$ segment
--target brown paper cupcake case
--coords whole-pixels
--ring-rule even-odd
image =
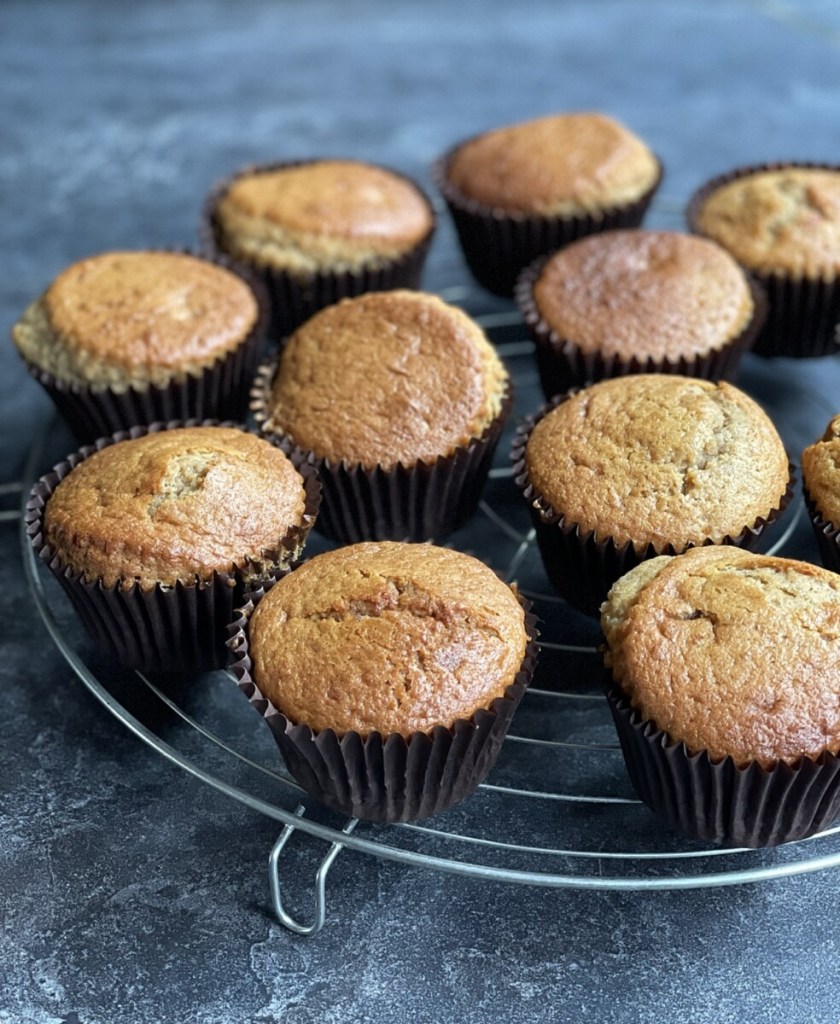
[[[695,839],[750,848],[773,846],[805,838],[825,829],[840,815],[840,759],[827,751],[815,759],[804,757],[791,765],[781,762],[769,770],[754,762],[739,768],[730,756],[714,762],[706,751],[690,752],[684,743],[677,743],[632,706],[628,697],[609,676],[607,696],[631,782],[643,803],[675,828]]]
[[[456,151],[470,139],[453,147],[434,163],[432,170],[433,181],[443,196],[453,220],[463,253],[471,273],[484,288],[497,295],[508,297],[512,296],[519,272],[540,256],[553,252],[586,235],[617,229],[638,227],[642,222],[652,199],[662,181],[663,169],[659,161],[659,173],[653,185],[635,202],[605,208],[600,212],[588,214],[545,216],[508,213],[484,205],[464,195],[448,180],[448,169]]]
[[[762,289],[754,280],[747,278],[753,302],[753,315],[749,322],[739,334],[722,347],[700,355],[683,356],[676,360],[631,357],[628,361],[616,355],[606,356],[599,352],[586,352],[572,341],[560,338],[539,313],[533,293],[536,282],[549,258],[545,255],[523,271],[516,284],[515,298],[536,346],[535,353],[543,394],[548,399],[572,387],[605,379],[640,373],[674,374],[710,380],[734,380],[743,354],[750,349],[766,318],[767,301]]]
[[[840,320],[840,287],[836,280],[788,276],[782,273],[764,273],[745,267],[764,289],[768,302],[768,316],[753,345],[753,351],[762,356],[785,356],[795,358],[819,357],[840,351],[836,329]],[[692,233],[703,235],[697,223],[701,208],[711,193],[732,181],[754,173],[792,168],[810,168],[840,171],[840,165],[803,162],[773,162],[742,167],[716,177],[699,188],[692,196],[686,210],[686,219]]]
[[[400,257],[378,266],[353,271],[321,272],[300,278],[266,264],[248,263],[262,281],[268,293],[271,313],[269,335],[273,341],[277,342],[321,309],[345,298],[357,296],[369,292],[401,288],[416,289],[420,286],[423,269],[436,227],[436,215],[429,199],[416,182],[391,168],[384,168],[411,184],[427,203],[432,220],[429,232],[419,243]],[[233,183],[243,175],[277,170],[318,162],[318,160],[295,160],[247,166],[215,184],[205,202],[200,227],[200,235],[203,249],[214,256],[225,252],[216,218],[216,210],[221,199]]]
[[[269,315],[268,298],[260,280],[247,269],[222,256],[202,256],[243,278],[255,295],[258,307],[258,320],[243,342],[197,374],[188,374],[165,385],[131,386],[122,391],[110,387],[100,389],[74,382],[65,381],[24,359],[28,372],[46,390],[79,442],[88,443],[117,431],[139,425],[189,419],[234,419],[242,422],[247,414],[249,388],[258,364]]]
[[[557,591],[573,606],[590,615],[597,616],[601,605],[613,583],[643,561],[663,554],[670,555],[682,553],[688,548],[676,549],[672,544],[658,550],[652,543],[639,551],[631,541],[618,545],[610,538],[600,539],[593,531],[585,532],[554,509],[536,490],[530,480],[525,461],[525,449],[533,427],[551,410],[568,399],[580,389],[573,388],[563,395],[559,395],[519,426],[512,446],[511,457],[514,464],[514,480],[528,503],[539,549],[548,578]],[[720,543],[753,551],[767,527],[775,521],[788,505],[793,495],[795,473],[793,465],[789,464],[790,475],[786,489],[776,507],[734,536],[727,535]],[[706,540],[702,546],[714,544],[713,540]]]
[[[82,573],[72,571],[48,545],[43,530],[44,510],[51,494],[71,470],[93,453],[119,441],[184,426],[237,426],[216,421],[184,420],[140,426],[102,438],[67,457],[34,484],[25,513],[25,529],[37,555],[49,567],[67,593],[101,655],[128,666],[151,671],[194,673],[226,665],[226,629],[247,587],[253,585],[254,575],[268,586],[288,570],[282,566],[294,557],[302,546],[317,515],[320,490],[314,470],[306,464],[300,452],[293,460],[304,479],[305,507],[302,525],[290,531],[278,548],[266,554],[265,563],[229,572],[214,572],[209,580],[143,589],[139,585],[103,587],[101,581],[87,582]]]
[[[840,573],[840,530],[822,516],[817,509],[816,503],[803,483],[803,495],[824,567],[836,573]]]
[[[323,493],[316,529],[326,537],[345,544],[368,540],[441,540],[468,520],[476,510],[502,430],[513,404],[513,388],[510,382],[500,411],[481,436],[449,456],[442,456],[432,462],[419,462],[412,466],[398,465],[391,469],[378,468],[367,469],[357,463],[335,462],[309,453],[308,460],[317,470]],[[260,367],[252,393],[252,408],[259,430],[273,439],[288,452],[293,446],[292,439],[274,432],[267,409],[268,398],[277,363],[269,361]]]
[[[451,728],[435,727],[431,733],[416,732],[407,739],[398,734],[371,733],[367,738],[354,731],[341,736],[329,728],[315,733],[308,726],[293,723],[264,697],[252,679],[246,624],[263,594],[257,590],[229,626],[230,669],[243,693],[270,728],[291,774],[309,795],[332,809],[354,817],[383,822],[411,821],[440,813],[469,796],[486,777],[496,761],[516,709],[532,677],[537,655],[537,619],[529,612],[530,604],[518,594],[524,610],[528,642],[522,666],[503,696],[494,700],[489,708],[477,710],[469,719],[458,719]]]

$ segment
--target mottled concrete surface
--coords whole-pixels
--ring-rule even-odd
[[[297,939],[276,924],[270,913],[265,862],[278,825],[196,781],[139,742],[86,693],[49,640],[21,578],[16,530],[0,529],[2,645],[0,779],[0,1023],[5,1024],[202,1024],[354,1021],[535,1020],[837,1023],[840,1013],[835,874],[829,872],[729,890],[636,894],[549,891],[457,879],[345,852],[330,875],[327,928],[314,940]],[[3,330],[66,262],[103,248],[191,243],[202,195],[216,177],[249,160],[316,154],[354,155],[396,165],[428,182],[428,164],[449,143],[480,128],[558,109],[602,108],[614,112],[649,140],[668,166],[659,222],[676,224],[674,212],[703,177],[736,164],[778,157],[837,159],[840,15],[833,3],[567,2],[467,3],[283,2],[6,2],[0,8],[0,308]],[[749,362],[745,376],[796,445],[828,417],[840,384],[837,363],[797,366]],[[19,478],[33,432],[50,408],[5,343],[0,348],[0,483]],[[436,288],[466,277],[445,223],[433,253],[428,282]],[[303,913],[316,843],[298,837],[286,858],[290,885],[300,881]],[[797,550],[813,558],[807,533],[798,532]],[[271,757],[267,738],[254,736],[260,755]],[[59,427],[51,449],[70,444]],[[542,820],[518,824],[539,832]]]

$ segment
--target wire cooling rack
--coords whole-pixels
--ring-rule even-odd
[[[517,312],[468,285],[441,291],[442,297],[465,306],[485,328],[514,376],[517,400],[513,420],[502,439],[479,512],[449,543],[481,557],[510,580],[517,580],[541,620],[540,662],[492,774],[477,792],[460,806],[425,822],[383,826],[340,818],[309,799],[287,773],[269,734],[227,673],[213,673],[188,682],[117,670],[97,662],[58,585],[38,563],[22,530],[23,561],[32,595],[50,634],[72,670],[120,722],[162,756],[219,791],[284,825],[269,857],[269,878],[275,913],[285,926],[302,935],[319,931],[326,918],[326,875],[344,847],[409,866],[499,882],[599,890],[685,889],[755,882],[840,866],[840,825],[804,841],[761,852],[697,844],[671,831],[637,800],[628,780],[600,682],[599,631],[597,623],[570,608],[552,592],[543,571],[524,503],[514,486],[508,456],[514,421],[542,404],[530,342]],[[294,918],[283,905],[282,852],[295,832],[306,833],[328,846],[314,870],[314,910],[307,923]],[[810,395],[808,422],[801,423],[801,407],[789,424],[784,406],[770,409],[792,454],[820,433],[834,411],[825,397]],[[809,530],[799,495],[767,537],[766,550],[785,553]],[[65,434],[65,447],[57,450],[52,423],[32,445],[23,484],[24,498],[34,479],[73,446]],[[748,355],[739,384],[772,407],[762,361]],[[332,546],[313,534],[306,551],[309,555]]]

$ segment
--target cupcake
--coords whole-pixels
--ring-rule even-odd
[[[750,548],[791,497],[791,471],[782,441],[766,415],[754,401],[732,385],[669,375],[640,374],[601,382],[561,397],[521,428],[514,444],[515,477],[531,509],[537,540],[549,579],[568,602],[594,615],[612,583],[636,564],[655,555],[678,553],[698,544],[729,544]]]
[[[346,297],[372,291],[418,287],[424,262],[435,228],[435,216],[428,198],[413,181],[396,172],[371,164],[347,160],[316,160],[249,167],[218,185],[206,203],[203,231],[209,247],[233,256],[258,272],[271,296],[273,317],[272,334],[279,339],[322,308]]]
[[[751,847],[768,846],[807,837],[830,825],[840,811],[840,577],[814,565],[726,548],[700,548],[674,558],[660,557],[638,566],[614,585],[601,615],[612,682],[609,698],[630,777],[641,799],[672,825],[694,838]]]
[[[398,290],[358,296],[321,311],[295,332],[281,353],[278,367],[264,367],[255,388],[253,408],[261,429],[287,449],[299,446],[317,468],[324,494],[317,529],[337,541],[440,539],[463,523],[475,510],[512,397],[508,373],[480,328],[461,311],[425,293]]]
[[[219,263],[177,251],[106,252],[73,264],[59,274],[42,296],[29,306],[12,330],[12,337],[32,376],[45,388],[79,439],[87,442],[123,428],[176,418],[241,418],[247,410],[248,391],[257,365],[266,318],[258,300],[259,285]]]
[[[471,794],[492,767],[534,666],[534,623],[512,590],[480,561],[457,551],[425,545],[363,542],[313,557],[280,581],[266,595],[248,604],[231,628],[232,668],[240,687],[270,727],[292,775],[308,793],[331,808],[353,816],[382,821],[408,821],[441,812]]]
[[[614,119],[598,113],[573,113],[545,117],[483,133],[456,145],[435,164],[434,177],[452,215],[467,263],[477,281],[494,294],[511,296],[519,272],[537,257],[558,249],[583,236],[609,229],[639,226],[662,175],[660,163],[643,142]]]
[[[753,347],[756,352],[766,356],[820,356],[838,351],[836,328],[840,315],[840,290],[836,284],[840,267],[840,167],[791,163],[762,165],[740,169],[713,179],[692,196],[687,215],[691,229],[720,243],[767,291],[769,310],[767,320]]]
[[[801,460],[804,496],[809,512],[823,563],[829,569],[840,573],[840,497],[840,416],[836,416],[830,422],[822,438],[804,450]]]
[[[520,276],[515,296],[536,344],[537,361],[546,398],[575,386],[605,378],[645,372],[672,373],[715,380],[734,377],[741,355],[749,346],[764,317],[764,302],[732,257],[713,242],[679,233],[627,230],[589,236],[536,263]]]
[[[32,543],[66,590],[101,652],[135,668],[192,672],[224,665],[226,628],[246,586],[269,583],[299,555],[317,510],[318,486],[308,466],[299,471],[285,453],[258,436],[225,426],[158,424],[102,439],[61,463],[34,486],[25,518]]]

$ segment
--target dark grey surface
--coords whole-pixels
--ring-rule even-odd
[[[465,881],[343,853],[330,876],[327,928],[315,940],[296,939],[272,921],[264,863],[278,826],[195,781],[137,741],[85,692],[51,644],[23,587],[15,528],[0,529],[2,635],[0,789],[0,1024],[277,1022],[495,1020],[827,1022],[840,1020],[834,872],[727,890],[629,895],[554,892]],[[428,182],[427,165],[450,142],[482,128],[558,109],[605,109],[619,116],[650,141],[667,165],[661,221],[708,175],[740,163],[786,157],[837,159],[840,14],[828,0],[797,4],[589,2],[460,3],[278,2],[110,4],[67,1],[0,5],[0,317],[5,328],[65,263],[99,249],[191,242],[202,196],[215,178],[249,160],[327,154],[359,156],[394,165]],[[796,445],[819,430],[839,397],[836,362],[796,366],[754,362],[744,375]],[[32,433],[51,408],[5,343],[0,348],[2,482],[19,478]],[[427,283],[436,288],[465,277],[445,222],[433,251]],[[289,878],[308,882],[314,845],[303,837],[288,850]],[[799,534],[797,552],[814,558],[807,534]]]

